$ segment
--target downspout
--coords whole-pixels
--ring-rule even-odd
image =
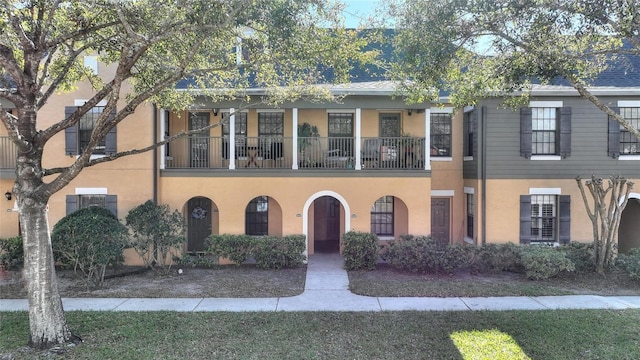
[[[481,243],[483,246],[486,245],[486,190],[486,167],[486,153],[487,149],[486,140],[486,106],[482,106],[480,116],[482,125],[481,128],[481,138],[482,142],[481,149],[481,198],[482,228],[482,238]]]
[[[158,148],[153,149],[153,201],[156,205],[158,202]],[[153,102],[153,144],[156,144],[158,141],[158,126],[157,122],[158,118],[157,113],[157,105]]]

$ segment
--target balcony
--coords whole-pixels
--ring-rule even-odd
[[[233,145],[228,138],[220,137],[191,136],[176,140],[165,147],[165,169],[298,169],[303,171],[307,169],[352,170],[390,170],[425,169],[424,138],[399,137],[395,138],[360,138],[358,145],[355,137],[317,137],[307,138],[299,137],[295,139],[290,137],[252,137],[236,136]]]
[[[5,170],[15,170],[16,166],[16,160],[17,152],[16,147],[9,137],[5,136],[0,136],[0,169]]]

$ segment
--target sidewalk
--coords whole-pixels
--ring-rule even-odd
[[[348,275],[342,267],[342,258],[338,255],[317,254],[310,257],[307,272],[305,291],[300,295],[291,297],[269,298],[88,298],[64,298],[63,303],[65,311],[170,311],[193,312],[220,311],[238,312],[313,311],[469,311],[489,310],[493,311],[516,310],[587,309],[640,309],[640,296],[606,296],[584,295],[525,297],[495,297],[489,298],[471,297],[442,298],[428,297],[369,297],[352,294],[348,289]],[[0,311],[28,311],[28,303],[26,299],[0,299]]]

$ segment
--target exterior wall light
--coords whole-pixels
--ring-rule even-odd
[[[5,197],[9,202],[12,198],[12,193],[9,191],[8,191],[4,194],[5,196]]]

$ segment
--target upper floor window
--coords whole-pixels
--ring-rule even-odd
[[[614,119],[610,117],[609,122],[609,151],[611,156],[615,158],[620,155],[640,155],[640,140],[634,135],[626,129]],[[640,130],[640,107],[621,107],[619,108],[612,108],[617,112],[633,127]]]
[[[284,113],[280,112],[258,112],[258,133],[260,137],[281,138],[284,134]]]
[[[431,113],[431,156],[451,157],[451,144],[452,138],[451,134],[452,116],[448,113]]]
[[[549,106],[544,106],[521,108],[520,118],[521,136],[521,156],[528,158],[537,155],[550,155],[560,156],[564,158],[569,156],[571,152],[571,108],[567,107],[562,107],[561,102],[557,102],[559,107]],[[553,106],[556,102],[549,102]]]
[[[328,150],[340,150],[339,156],[353,156],[353,151],[354,117],[354,113],[340,113],[336,112],[328,114],[328,133],[329,139]]]
[[[235,124],[235,136],[246,136],[247,132],[247,112],[238,112],[234,114]],[[230,125],[228,120],[230,115],[227,111],[222,114],[223,121],[222,130],[223,136],[228,137],[230,130]]]
[[[92,133],[100,117],[104,113],[105,106],[95,106],[82,116],[76,126],[65,129],[65,152],[69,155],[76,155],[82,153],[87,147],[91,139]],[[98,142],[92,154],[99,155],[111,154],[116,152],[116,126],[110,132]],[[65,108],[65,117],[69,117],[78,110],[78,107],[74,106]],[[112,115],[115,116],[115,109]]]

